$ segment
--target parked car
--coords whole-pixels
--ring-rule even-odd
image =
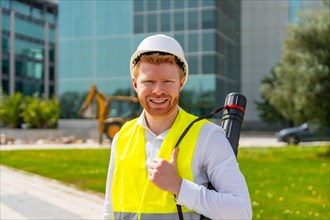
[[[277,140],[282,142],[286,142],[289,144],[297,144],[300,142],[321,141],[330,141],[330,127],[323,127],[318,124],[319,123],[311,122],[307,122],[297,127],[288,128],[281,130],[275,134]]]

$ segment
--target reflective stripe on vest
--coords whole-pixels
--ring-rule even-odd
[[[145,131],[142,125],[136,125],[137,118],[125,124],[119,132],[116,145],[116,152],[114,164],[114,172],[112,188],[112,198],[113,210],[117,219],[174,219],[178,219],[176,204],[173,194],[169,192],[161,190],[149,180],[146,165],[146,152],[145,148],[146,144],[145,135]],[[209,121],[203,120],[194,124],[193,126],[179,145],[179,151],[177,161],[177,168],[180,176],[188,180],[193,181],[192,167],[191,169],[193,154],[201,126]],[[169,161],[175,144],[184,130],[196,117],[180,109],[179,113],[173,125],[166,136],[157,157],[162,158]],[[189,210],[183,206],[182,210],[187,219],[198,219],[200,215],[191,210]]]
[[[163,214],[165,213],[160,214],[154,213],[156,214],[143,214],[139,215],[138,213],[130,213],[118,212],[114,212],[115,219],[119,219],[132,220],[136,219],[151,220],[174,220],[179,218],[177,213]],[[201,215],[195,212],[184,212],[183,214],[184,220],[199,220],[201,219]]]

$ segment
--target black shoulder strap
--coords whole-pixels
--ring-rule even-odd
[[[220,107],[216,109],[210,113],[203,115],[197,118],[188,125],[181,135],[176,144],[175,147],[177,147],[193,125],[195,123],[201,120],[208,118],[221,111],[226,107]]]
[[[188,132],[193,125],[195,123],[201,120],[208,118],[221,111],[226,107],[220,107],[216,109],[215,110],[208,114],[203,115],[197,118],[188,125],[181,135],[176,144],[174,148],[178,147],[178,146],[182,140]],[[179,217],[180,220],[184,220],[182,210],[182,206],[177,204],[177,210]]]

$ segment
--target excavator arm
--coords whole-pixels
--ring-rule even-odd
[[[93,100],[97,101],[98,112],[97,114],[98,122],[99,142],[101,145],[103,137],[102,139],[102,137],[104,130],[104,121],[107,115],[108,98],[103,94],[97,91],[96,85],[92,85],[78,113],[81,117],[86,117],[85,115],[86,111],[91,104],[92,104]]]
[[[82,117],[85,117],[85,113],[88,108],[92,103],[93,99],[94,101],[95,95],[97,92],[96,85],[92,85],[90,88],[90,89],[84,101],[79,110],[78,115]]]
[[[128,117],[124,116],[127,112],[126,113],[119,111],[118,113],[119,115],[112,118],[108,118],[110,112],[112,108],[111,104],[115,101],[119,101],[121,103],[129,102],[127,103],[138,103],[138,98],[134,97],[126,96],[110,96],[108,97],[101,93],[97,91],[96,85],[92,85],[78,113],[82,117],[86,118],[86,114],[87,110],[92,104],[93,100],[96,100],[97,104],[97,113],[98,125],[99,139],[99,143],[102,144],[103,139],[103,135],[105,132],[111,141],[115,134],[119,130],[123,123],[133,117],[134,114],[129,114]],[[132,111],[135,109],[131,109]]]

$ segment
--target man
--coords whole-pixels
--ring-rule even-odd
[[[174,39],[164,35],[154,35],[143,40],[131,58],[130,68],[133,86],[138,95],[139,100],[144,110],[140,117],[125,124],[115,137],[112,143],[112,149],[106,191],[104,214],[104,219],[179,219],[178,210],[182,209],[184,219],[200,219],[201,215],[214,219],[251,219],[252,212],[248,190],[245,180],[239,169],[235,156],[222,128],[206,120],[195,123],[178,146],[174,146],[183,131],[196,117],[187,113],[178,106],[180,92],[183,88],[188,76],[188,65],[185,59],[183,51],[179,43]],[[211,190],[206,188],[207,182],[211,182],[216,190]]]

